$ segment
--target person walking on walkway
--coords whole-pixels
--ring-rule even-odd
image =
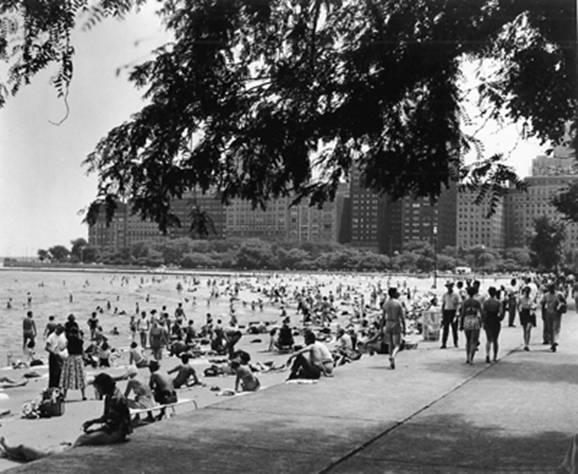
[[[523,330],[524,351],[530,351],[529,347],[531,338],[531,331],[532,327],[536,327],[536,305],[535,301],[531,296],[531,287],[525,286],[522,291],[522,294],[519,299],[518,304],[518,310],[520,322]]]
[[[389,360],[391,369],[395,369],[395,357],[401,347],[402,337],[405,333],[405,312],[402,304],[398,301],[399,295],[397,288],[391,288],[387,291],[389,297],[383,306],[382,329],[385,341],[389,349]]]
[[[506,299],[506,306],[508,314],[508,327],[515,327],[515,319],[517,307],[517,295],[518,291],[517,286],[517,279],[512,279],[510,283],[510,287],[507,288],[505,297]]]
[[[447,287],[447,292],[442,297],[442,325],[443,329],[441,350],[447,347],[447,341],[449,334],[450,326],[451,328],[454,345],[457,349],[458,345],[458,321],[456,316],[461,300],[459,294],[453,291],[454,283],[450,281],[448,281],[445,286]]]
[[[486,336],[486,363],[490,363],[490,351],[493,345],[493,362],[497,361],[497,357],[499,349],[498,341],[501,328],[501,321],[504,317],[502,304],[497,297],[498,293],[495,287],[490,287],[488,290],[489,297],[482,303],[482,321]]]
[[[547,291],[543,296],[541,301],[542,315],[545,326],[545,336],[548,343],[551,344],[551,351],[556,353],[561,325],[561,315],[566,312],[566,300],[563,294],[559,291],[557,291],[554,283],[550,283],[547,287]]]
[[[460,330],[465,331],[466,341],[466,363],[473,364],[474,356],[477,349],[482,317],[482,307],[480,301],[475,298],[477,291],[475,285],[467,288],[468,297],[462,304],[460,318]]]

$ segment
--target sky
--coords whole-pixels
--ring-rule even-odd
[[[75,47],[74,74],[69,93],[70,115],[59,127],[50,122],[59,122],[65,115],[65,105],[49,82],[54,71],[45,71],[39,74],[0,110],[0,256],[35,256],[38,249],[60,244],[70,246],[70,240],[80,237],[87,238],[87,227],[78,213],[95,198],[97,186],[96,175],[87,176],[86,168],[80,164],[110,129],[126,120],[144,104],[141,98],[142,92],[135,89],[123,75],[117,77],[116,69],[126,64],[146,59],[150,51],[164,42],[166,37],[153,10],[149,8],[138,14],[133,14],[123,21],[107,20],[88,32],[76,31],[73,40]]]
[[[97,180],[95,175],[86,176],[86,168],[80,164],[110,129],[120,124],[143,106],[142,92],[135,89],[126,79],[126,74],[117,76],[116,69],[129,63],[141,62],[149,56],[150,51],[168,40],[151,6],[121,21],[107,20],[88,32],[76,32],[73,39],[76,49],[73,78],[68,99],[70,110],[68,118],[59,126],[53,125],[65,116],[65,105],[49,82],[54,71],[42,71],[0,110],[0,257],[36,256],[37,250],[60,244],[70,246],[70,241],[79,237],[87,238],[87,226],[83,224],[81,212],[96,196]],[[515,127],[502,130],[496,127],[485,133],[486,153],[505,151],[508,155],[508,162],[523,176],[528,175],[531,161],[541,150],[537,143],[519,141]]]

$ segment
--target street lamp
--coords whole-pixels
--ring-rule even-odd
[[[437,288],[437,231],[438,233],[437,225],[433,225],[433,236],[434,246],[433,244],[434,250],[434,275],[433,284],[432,288],[435,289]]]

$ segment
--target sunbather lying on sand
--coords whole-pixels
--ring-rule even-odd
[[[10,378],[5,376],[0,376],[0,389],[3,389],[19,387],[26,385],[28,382],[28,380],[24,380],[20,382],[17,382]]]
[[[63,444],[56,448],[47,450],[42,450],[23,445],[11,446],[7,445],[4,437],[0,437],[0,454],[6,458],[18,462],[30,462],[65,450],[70,447],[69,443]]]

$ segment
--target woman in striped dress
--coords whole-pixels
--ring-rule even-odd
[[[64,361],[60,381],[60,386],[66,399],[67,390],[80,390],[82,395],[82,399],[86,400],[85,392],[86,382],[83,357],[83,341],[77,328],[73,328],[68,336],[68,356]]]

